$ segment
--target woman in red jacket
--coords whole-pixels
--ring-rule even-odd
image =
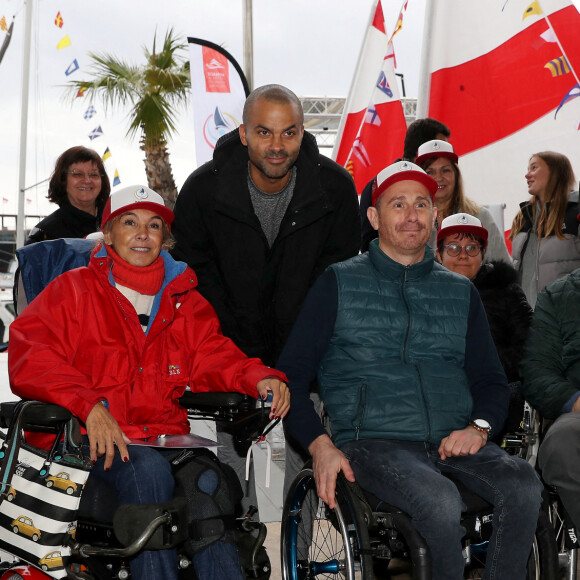
[[[188,385],[193,391],[238,391],[265,398],[270,390],[273,394],[272,414],[284,416],[289,408],[289,393],[282,373],[264,366],[259,359],[249,359],[227,338],[221,334],[218,320],[211,306],[197,291],[195,273],[183,263],[174,261],[164,249],[170,247],[173,212],[164,206],[162,197],[145,186],[132,186],[111,194],[104,211],[101,226],[105,239],[94,250],[88,267],[76,269],[59,276],[30,304],[11,326],[9,367],[12,389],[19,396],[58,404],[68,409],[84,423],[90,456],[96,464],[91,476],[106,480],[119,490],[119,503],[154,503],[168,501],[173,497],[174,481],[165,452],[157,448],[127,445],[130,439],[146,439],[162,435],[189,433],[187,414],[177,401]],[[134,579],[177,579],[177,555],[173,549],[158,552],[146,551],[132,561],[131,569]],[[213,544],[194,556],[194,565],[202,566],[212,555]],[[47,444],[41,435],[32,443]],[[233,547],[232,558],[238,558]]]

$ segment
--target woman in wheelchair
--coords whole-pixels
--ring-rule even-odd
[[[9,369],[12,388],[18,396],[62,405],[84,422],[86,449],[95,465],[90,475],[112,484],[119,492],[119,504],[165,502],[172,499],[175,485],[166,449],[135,445],[128,447],[130,440],[151,440],[163,435],[178,435],[190,432],[187,414],[178,401],[188,385],[194,391],[237,391],[264,398],[273,392],[271,415],[285,416],[289,408],[289,395],[284,374],[264,366],[258,359],[248,359],[220,330],[215,312],[196,290],[196,274],[183,263],[175,262],[165,250],[171,246],[171,225],[174,216],[157,193],[144,186],[132,186],[116,192],[108,199],[100,225],[105,239],[94,248],[89,265],[58,276],[23,312],[12,325],[9,350]],[[228,578],[242,578],[234,545],[218,541],[195,554],[192,560],[200,578],[221,578],[229,561]],[[178,563],[176,550],[144,551],[130,563],[133,578],[157,580],[177,578]],[[44,447],[50,446],[46,434],[29,434],[29,442]],[[207,493],[211,494],[212,478],[210,473]]]

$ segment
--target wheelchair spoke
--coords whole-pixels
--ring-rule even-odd
[[[330,511],[317,496],[313,478],[307,478],[295,487],[297,496],[292,509],[287,512],[283,529],[283,576],[285,580],[334,579],[356,580],[364,578],[356,554],[358,550],[354,528],[348,524],[340,508]]]

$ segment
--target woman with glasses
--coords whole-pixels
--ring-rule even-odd
[[[520,205],[520,210],[514,220],[511,230],[514,264],[518,272],[520,282],[532,307],[535,307],[538,293],[548,284],[580,267],[580,235],[578,216],[580,212],[579,193],[573,190],[575,179],[571,163],[567,157],[557,152],[547,151],[536,153],[530,158],[525,176],[531,198]]]
[[[434,203],[437,208],[437,224],[441,224],[446,217],[461,212],[475,216],[483,223],[489,234],[487,253],[485,262],[501,260],[511,265],[511,259],[505,243],[504,236],[497,226],[489,210],[476,204],[464,194],[462,178],[458,163],[458,157],[455,153],[453,147],[449,142],[435,139],[427,142],[419,147],[416,162],[425,172],[436,180],[438,184],[438,190],[435,196]],[[435,228],[429,245],[435,249],[435,232],[437,228]]]
[[[48,199],[59,206],[57,210],[44,219],[32,229],[26,242],[28,244],[40,241],[62,238],[83,238],[92,233],[97,231],[105,204],[109,196],[111,188],[101,157],[93,150],[80,146],[75,146],[62,153],[58,159],[49,184]]]
[[[437,235],[437,246],[436,255],[440,263],[448,269],[469,278],[474,284],[480,295],[487,315],[491,333],[509,383],[520,381],[518,368],[532,315],[532,309],[528,302],[522,289],[517,282],[517,272],[512,266],[501,260],[484,263],[484,258],[488,241],[488,232],[477,218],[467,213],[458,213],[445,218]]]

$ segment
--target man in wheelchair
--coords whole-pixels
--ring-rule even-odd
[[[119,504],[155,504],[172,500],[176,485],[169,460],[171,450],[138,445],[128,447],[129,440],[153,440],[163,436],[189,434],[187,411],[178,402],[188,385],[192,391],[236,391],[264,398],[273,393],[271,415],[285,416],[289,407],[289,395],[283,374],[245,356],[220,330],[215,312],[196,290],[196,274],[183,263],[175,262],[165,250],[170,246],[173,215],[158,194],[144,186],[132,186],[113,193],[107,203],[102,220],[103,240],[92,253],[88,267],[75,269],[58,277],[32,301],[12,325],[9,349],[9,368],[12,390],[19,396],[64,406],[84,423],[84,447],[94,464],[91,475],[117,488]],[[201,540],[193,546],[193,563],[200,578],[242,578],[235,545],[219,541],[210,544]],[[133,579],[177,579],[178,570],[177,553],[174,549],[142,552],[130,562]],[[189,519],[208,517],[203,493],[210,497],[218,484],[219,474],[210,469],[200,474],[195,486],[181,483],[188,501]],[[43,433],[30,433],[29,442],[45,448],[51,443]]]
[[[313,286],[277,365],[289,378],[294,405],[285,422],[292,436],[311,454],[318,496],[334,508],[336,479],[339,472],[379,498],[407,512],[430,549],[434,579],[463,579],[461,511],[466,507],[450,475],[493,505],[493,531],[488,548],[485,578],[516,580],[525,578],[541,500],[541,482],[528,463],[508,455],[487,438],[501,429],[507,414],[509,392],[477,290],[465,277],[452,273],[435,262],[433,251],[426,246],[438,214],[432,203],[438,184],[415,164],[402,161],[385,168],[377,177],[368,216],[379,237],[365,254],[330,267]],[[308,398],[308,385],[317,375],[333,435],[329,439]]]
[[[576,529],[580,529],[580,268],[550,284],[539,293],[533,318],[521,365],[525,396],[541,414],[543,419],[554,421],[549,427],[540,447],[538,458],[543,480],[555,487]]]

